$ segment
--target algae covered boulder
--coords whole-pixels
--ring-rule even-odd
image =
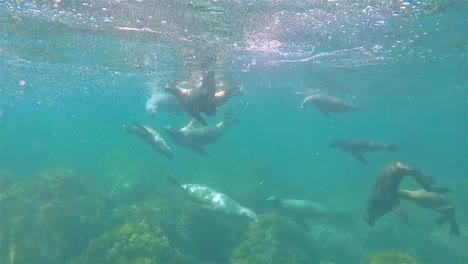
[[[197,208],[197,206],[190,203],[185,203],[185,212],[182,217],[180,227],[185,239],[181,247],[186,251],[190,252],[200,261],[211,263],[227,263],[229,258],[230,253],[238,244],[242,242],[243,235],[251,220],[243,217],[228,215],[211,210]]]
[[[296,225],[285,218],[274,215],[262,215],[259,219],[259,223],[252,223],[244,235],[243,242],[234,249],[231,254],[229,263],[234,264],[249,264],[253,263],[260,264],[280,264],[284,263],[295,264],[309,264],[318,263],[318,256],[315,250],[310,237]]]
[[[311,225],[309,233],[314,240],[320,242],[316,244],[316,248],[320,253],[321,261],[326,261],[332,263],[362,263],[366,256],[365,250],[356,235],[347,231],[334,226],[323,224],[316,224],[312,226]]]
[[[369,256],[368,259],[367,263],[370,264],[417,264],[416,260],[411,256],[405,253],[396,251],[383,251],[385,252],[381,252],[375,253]]]
[[[4,191],[16,181],[15,177],[12,171],[5,169],[0,168],[0,193]]]
[[[0,210],[2,214],[2,220],[0,224],[0,263],[60,263],[78,254],[87,244],[92,237],[96,236],[102,231],[104,222],[103,218],[106,209],[105,200],[88,188],[83,178],[72,170],[64,169],[52,169],[41,172],[37,175],[15,183],[2,193],[0,197]]]
[[[88,263],[133,263],[144,264],[167,263],[194,263],[191,256],[182,253],[174,244],[175,238],[171,234],[177,233],[178,227],[177,219],[173,218],[170,211],[156,203],[143,203],[138,205],[124,206],[115,210],[113,217],[115,223],[115,227],[111,229],[100,237],[92,240],[88,247],[81,256],[73,260],[71,264]],[[171,223],[167,222],[171,219],[175,220]]]

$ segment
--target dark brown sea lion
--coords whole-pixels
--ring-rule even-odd
[[[203,113],[209,116],[215,115],[218,107],[225,103],[230,98],[241,93],[241,89],[239,87],[235,86],[227,90],[221,91],[216,91],[215,71],[208,71],[203,74],[202,82],[197,88],[191,89],[187,89],[176,85],[168,84],[166,85],[166,89],[175,96],[184,109],[188,113],[200,123],[206,126],[207,124],[200,114]]]
[[[411,167],[401,162],[393,162],[389,164],[382,170],[375,183],[372,194],[367,203],[364,219],[369,226],[373,227],[376,220],[390,211],[393,211],[399,214],[408,226],[409,222],[406,213],[400,205],[399,197],[397,191],[403,179],[407,176],[413,176],[418,183],[426,190],[431,191],[435,191],[441,193],[446,193],[448,189],[434,187],[435,181],[432,177],[425,174],[419,170]]]
[[[438,225],[442,225],[448,222],[451,224],[450,233],[453,235],[460,236],[460,229],[457,221],[455,217],[455,208],[452,203],[441,194],[436,192],[427,191],[423,189],[418,190],[398,190],[398,197],[404,200],[407,200],[416,204],[420,206],[440,213],[442,216],[436,220]]]

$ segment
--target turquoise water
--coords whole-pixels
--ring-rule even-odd
[[[82,1],[74,3],[63,1],[0,1],[0,160],[2,193],[0,199],[2,225],[0,263],[122,263],[311,263],[311,259],[285,258],[247,260],[249,254],[275,254],[254,251],[244,255],[244,262],[233,256],[251,236],[241,234],[259,226],[246,220],[193,209],[184,194],[166,181],[167,176],[174,176],[184,183],[206,184],[226,194],[257,213],[262,224],[272,215],[285,221],[293,231],[299,227],[287,216],[271,211],[264,200],[271,195],[316,201],[350,215],[344,222],[313,220],[309,231],[299,229],[298,233],[313,245],[299,248],[296,255],[311,254],[316,263],[365,263],[371,253],[397,250],[411,255],[420,263],[468,263],[468,243],[467,116],[468,62],[467,1],[191,1]],[[205,118],[210,125],[218,123],[228,108],[241,122],[232,127],[214,144],[205,148],[209,156],[203,157],[174,143],[162,130],[163,126],[183,127],[190,119],[188,115],[175,115],[162,111],[152,118],[145,109],[146,101],[167,83],[188,80],[193,74],[207,69],[214,70],[242,88],[245,94],[234,98],[220,108],[217,115]],[[414,226],[409,229],[391,213],[382,217],[372,229],[362,220],[366,203],[379,172],[388,162],[400,160],[433,176],[442,185],[453,190],[448,196],[455,206],[462,233],[460,237],[449,236],[447,226],[439,227],[433,223],[438,214],[404,202]],[[169,247],[191,259],[166,259],[156,250],[142,250],[137,246],[118,257],[99,258],[91,253],[92,240],[132,244],[113,232],[124,223],[145,222],[160,226],[169,241]],[[59,167],[58,175],[80,175],[88,191],[87,197],[99,197],[100,204],[89,203],[86,208],[70,214],[69,208],[80,208],[82,199],[41,198],[35,203],[20,197],[34,197],[55,184],[26,188],[29,182],[46,178]],[[367,153],[368,165],[362,165],[350,155],[328,146],[334,139],[367,139],[397,144],[398,152]],[[366,107],[363,111],[333,114],[328,119],[314,106],[300,110],[301,101],[312,91],[320,91]],[[158,130],[173,151],[174,159],[168,160],[136,137],[124,132],[124,126],[134,122],[146,124]],[[137,208],[159,207],[172,213],[159,218],[146,211],[115,216],[125,205]],[[94,210],[103,210],[98,219],[104,226],[81,225],[84,216]],[[78,229],[95,230],[85,237],[53,226],[74,222]],[[172,232],[163,223],[185,221]],[[58,208],[57,215],[73,215],[52,218],[46,207]],[[403,187],[419,188],[412,180],[404,180]],[[66,250],[56,246],[63,244],[72,245]],[[25,249],[33,256],[20,257]],[[274,242],[283,243],[285,238],[279,236]],[[215,63],[207,63],[209,57],[216,57]],[[157,233],[145,229],[148,234],[162,237]],[[54,207],[58,201],[66,207]],[[24,239],[34,241],[25,246]]]

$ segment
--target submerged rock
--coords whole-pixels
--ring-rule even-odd
[[[106,207],[103,199],[91,191],[80,176],[72,170],[58,169],[44,171],[33,177],[27,178],[23,181],[15,183],[0,196],[0,210],[2,214],[2,219],[0,227],[0,263],[61,263],[78,254],[87,244],[90,239],[101,232],[104,224],[103,218]]]
[[[462,236],[455,238],[442,230],[438,230],[428,234],[422,238],[422,242],[418,244],[416,248],[418,252],[424,253],[418,257],[424,263],[434,262],[435,263],[468,263],[468,241],[467,230],[462,230]]]
[[[311,264],[319,262],[317,253],[310,237],[293,223],[285,218],[274,215],[261,215],[258,223],[252,223],[248,230],[245,232],[243,242],[236,247],[231,254],[229,263],[234,264],[247,264],[251,263],[262,264],[283,264],[281,263],[297,264],[301,263],[306,264]]]
[[[178,220],[173,218],[171,211],[157,203],[153,204],[146,203],[132,206],[127,205],[115,210],[113,218],[115,222],[115,227],[106,232],[100,237],[93,240],[81,256],[71,261],[72,264],[85,263],[143,263],[147,264],[160,263],[195,263],[192,257],[181,252],[174,244],[178,236],[174,236],[179,228]],[[168,222],[171,218],[174,222]]]
[[[4,191],[16,181],[15,177],[12,171],[5,169],[1,169],[0,172],[0,193]]]
[[[329,261],[335,263],[362,263],[365,258],[364,253],[364,249],[356,235],[340,230],[335,227],[321,224],[322,225],[315,225],[310,228],[310,233],[314,240],[315,241],[319,241],[316,246],[322,261]]]
[[[417,263],[415,259],[411,256],[405,253],[396,251],[383,251],[385,252],[380,252],[372,254],[368,257],[368,259],[367,263],[370,264],[415,264]]]

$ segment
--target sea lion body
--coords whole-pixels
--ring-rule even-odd
[[[297,224],[305,229],[309,230],[306,220],[321,219],[327,218],[336,219],[342,219],[347,215],[344,213],[332,210],[321,204],[313,201],[305,200],[292,199],[278,198],[272,196],[266,200],[273,202],[275,207],[281,212],[292,217]]]
[[[349,153],[363,164],[368,164],[367,160],[364,156],[363,153],[379,151],[389,151],[393,152],[396,151],[396,146],[393,144],[389,144],[378,142],[367,140],[336,140],[330,144],[330,147],[338,148],[345,152]]]
[[[206,155],[206,153],[203,147],[214,143],[225,133],[226,129],[240,121],[236,118],[232,119],[231,120],[229,111],[227,112],[223,121],[213,126],[200,126],[196,120],[192,119],[188,125],[179,130],[169,127],[164,128],[165,131],[173,141],[182,146],[193,150],[199,154]]]
[[[426,189],[431,189],[433,184],[435,183],[434,179],[418,170],[407,165],[401,162],[392,162],[385,167],[380,174],[375,182],[372,194],[367,203],[364,219],[368,225],[372,227],[375,225],[375,221],[387,213],[393,210],[394,211],[400,213],[406,223],[409,224],[407,217],[405,213],[400,206],[400,203],[397,191],[404,177],[409,176],[413,176],[422,187]]]
[[[301,105],[302,109],[307,107],[309,105],[313,104],[318,107],[323,114],[328,117],[330,113],[340,113],[356,111],[363,109],[360,107],[344,100],[334,97],[322,94],[315,94],[309,96],[304,99]]]
[[[159,152],[164,155],[170,159],[174,158],[173,157],[172,152],[170,148],[159,134],[158,132],[151,128],[147,126],[136,123],[133,123],[131,126],[127,127],[127,131],[136,135],[147,143],[155,150]]]
[[[199,122],[204,125],[207,125],[206,121],[202,118],[201,113],[211,116],[215,115],[218,107],[227,102],[230,97],[240,94],[241,90],[239,87],[235,86],[224,91],[216,91],[216,83],[214,71],[208,71],[203,73],[202,82],[197,88],[192,89],[188,89],[175,85],[166,84],[166,89],[176,97],[181,105],[185,110],[188,113]]]
[[[455,217],[455,208],[452,203],[441,194],[436,192],[427,191],[423,189],[417,190],[398,190],[398,195],[400,199],[406,200],[414,203],[424,208],[435,211],[443,215],[437,221],[438,224],[441,225],[448,221],[451,223],[451,235],[460,235],[460,229],[457,221]]]
[[[170,182],[171,182],[179,186],[189,195],[193,202],[201,205],[207,209],[218,211],[230,215],[234,215],[245,216],[257,222],[257,216],[252,210],[245,207],[241,205],[237,202],[228,196],[213,189],[205,185],[199,184],[180,184],[177,180],[173,178],[169,178]]]

